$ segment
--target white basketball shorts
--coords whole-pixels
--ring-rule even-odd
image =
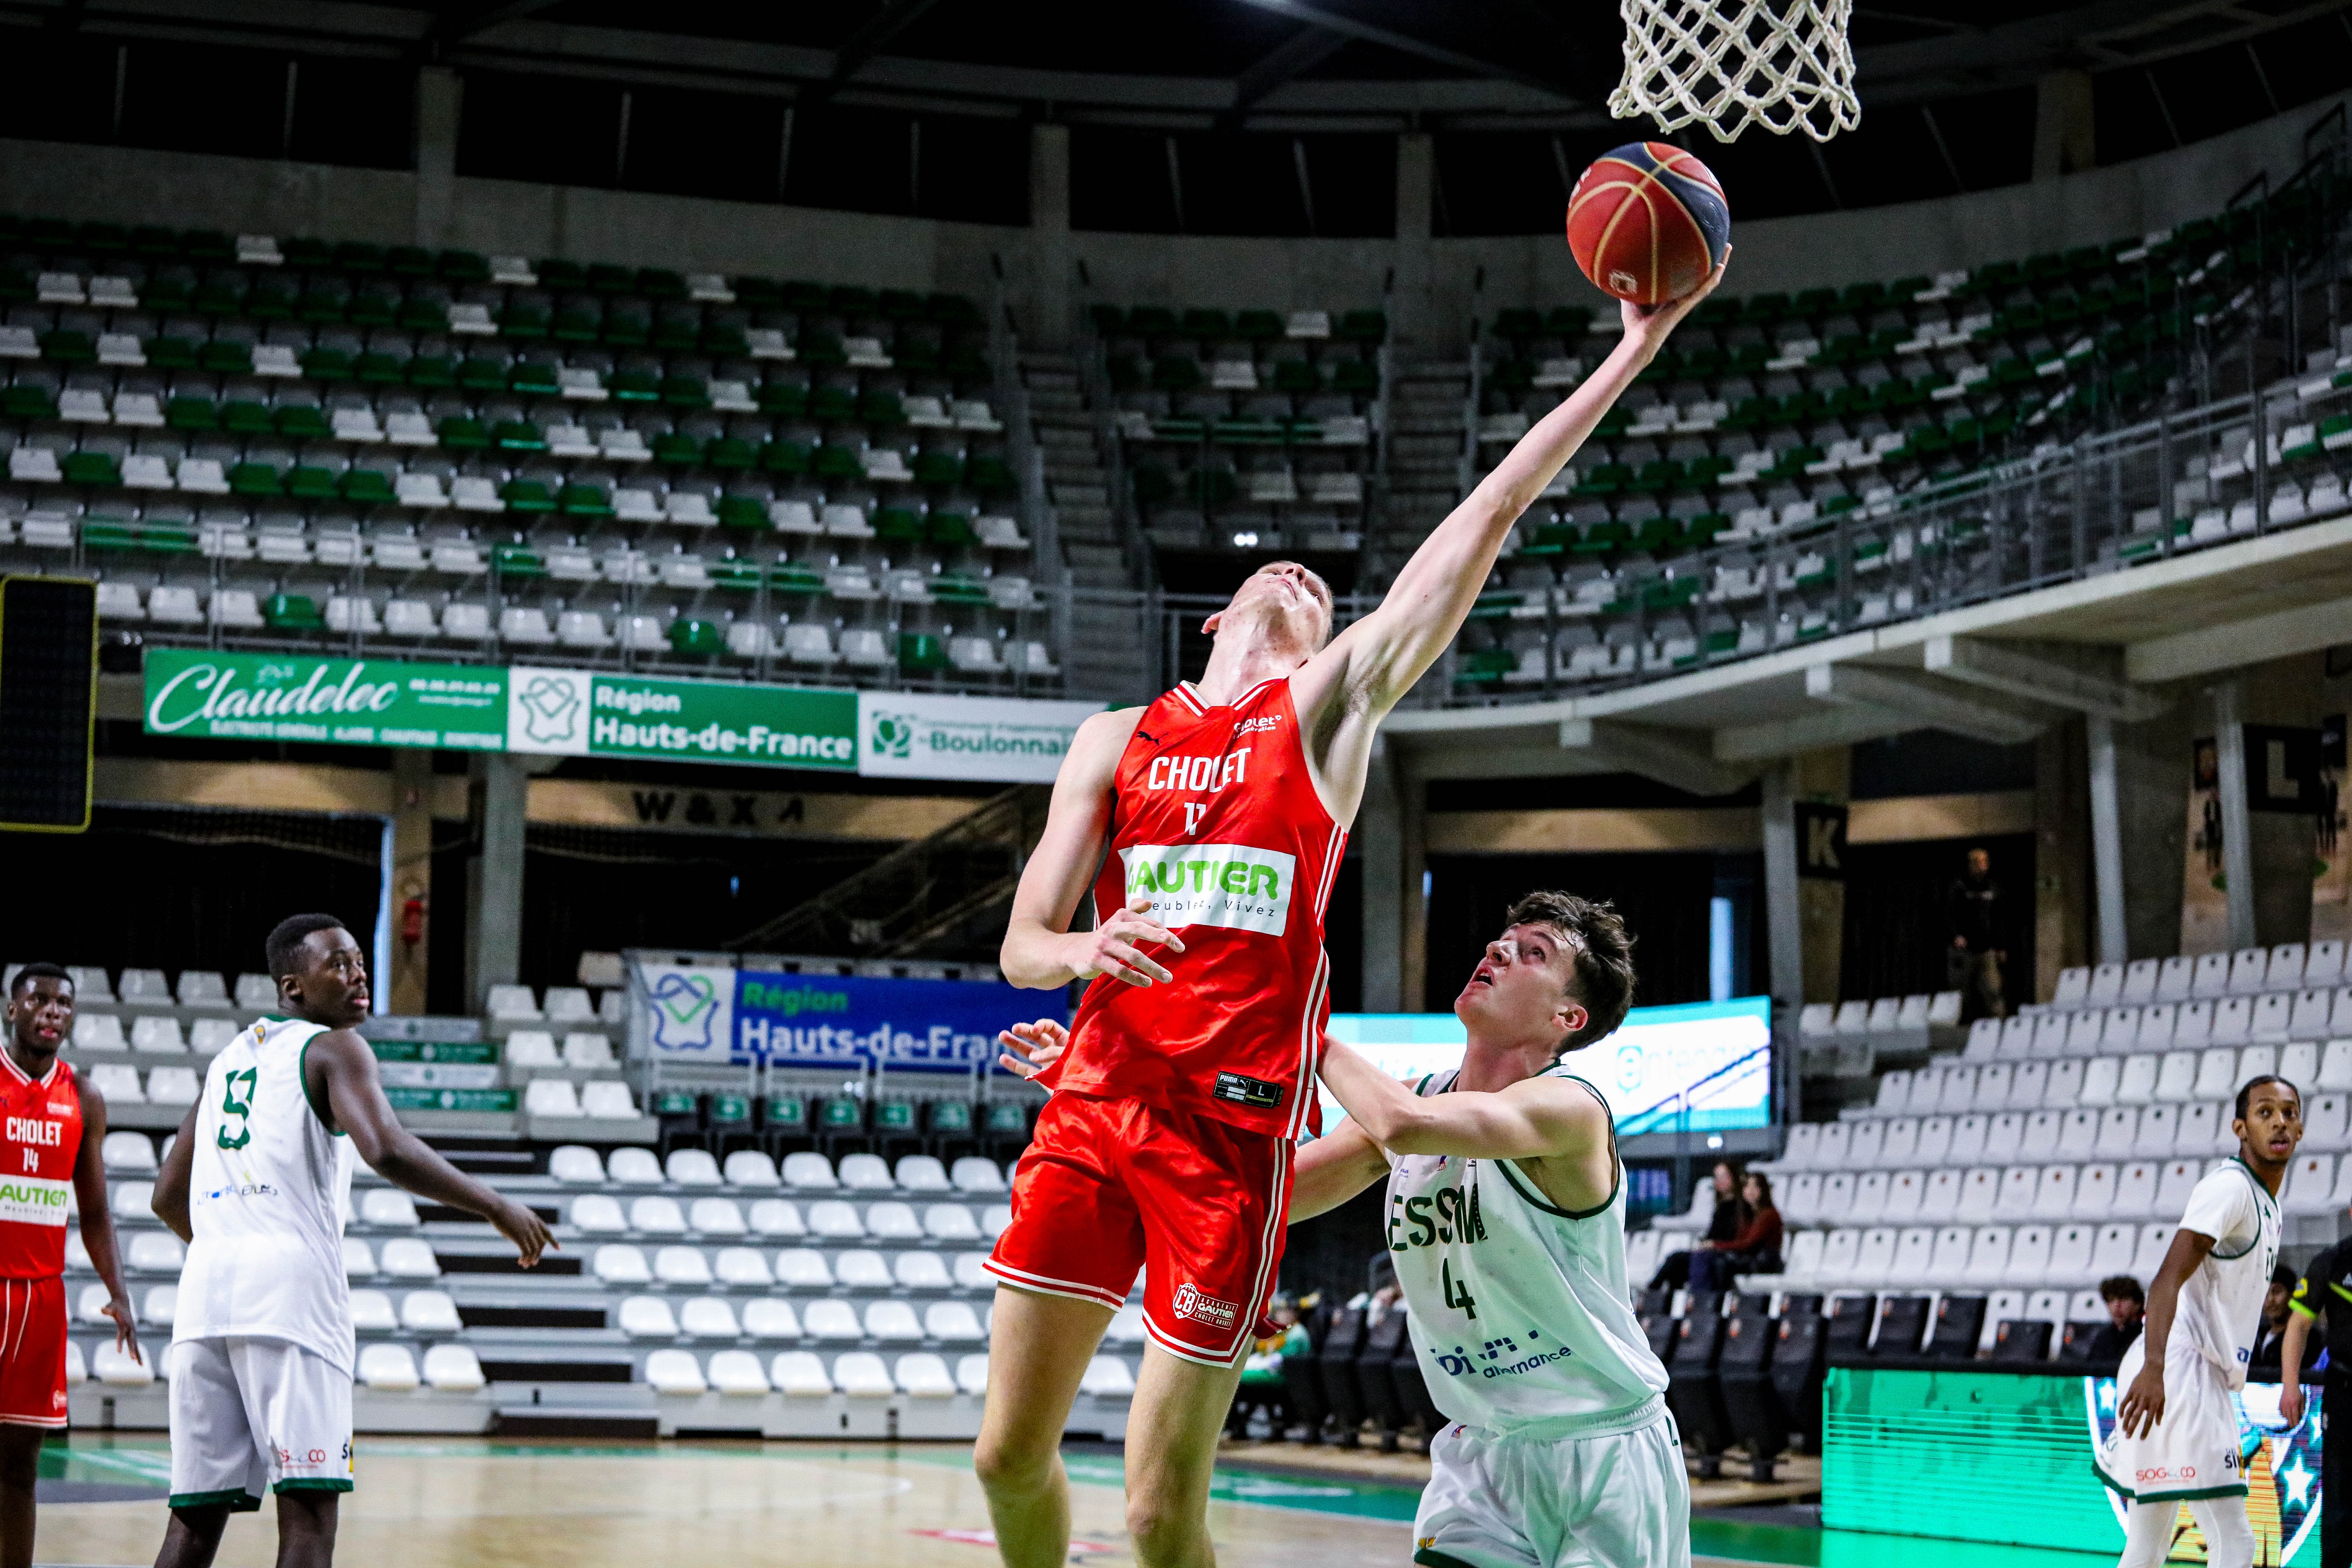
[[[304,1490],[342,1492],[352,1489],[352,1375],[306,1348],[284,1341],[240,1336],[182,1341],[170,1347],[169,1415],[172,1472],[170,1507],[226,1506],[237,1511],[258,1510],[263,1493]]]
[[[1423,1568],[1689,1568],[1689,1486],[1678,1431],[1671,1415],[1662,1411],[1654,1421],[1633,1432],[1587,1437],[1512,1437],[1455,1423],[1446,1426],[1431,1443],[1432,1472],[1416,1516],[1414,1562]]]
[[[2127,1436],[2119,1420],[2095,1455],[2095,1465],[2106,1485],[2129,1502],[2184,1501],[2243,1495],[2249,1490],[2240,1467],[2240,1431],[2236,1404],[2223,1373],[2194,1349],[2177,1338],[2168,1345],[2165,1366],[2165,1408],[2162,1417],[2145,1436]],[[2118,1402],[2144,1366],[2144,1338],[2128,1348],[2117,1370],[2116,1387]]]

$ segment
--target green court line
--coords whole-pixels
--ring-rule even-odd
[[[2105,1568],[2113,1555],[1902,1536],[1817,1531],[1795,1525],[1743,1521],[1719,1511],[1693,1519],[1690,1545],[1695,1555],[1778,1568],[1885,1568],[1892,1561],[1906,1568]],[[802,1462],[872,1463],[879,1459],[969,1470],[971,1453],[961,1445],[908,1444],[888,1452],[862,1448],[769,1445],[761,1448],[632,1442],[593,1444],[473,1440],[362,1439],[357,1456],[362,1470],[369,1457],[597,1458],[646,1455],[703,1459],[742,1458],[749,1453]],[[1415,1516],[1421,1488],[1351,1478],[1220,1466],[1212,1479],[1212,1500],[1409,1525]],[[76,1433],[70,1445],[50,1445],[42,1451],[39,1472],[46,1477],[169,1482],[168,1444],[155,1436]],[[1124,1487],[1124,1458],[1115,1454],[1083,1452],[1064,1455],[1073,1482],[1104,1488]]]

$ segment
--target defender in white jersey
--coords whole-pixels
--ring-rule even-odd
[[[352,1394],[356,1350],[341,1244],[355,1157],[394,1183],[437,1202],[481,1215],[516,1244],[522,1267],[534,1265],[551,1236],[539,1216],[463,1175],[398,1123],[383,1091],[373,1052],[354,1028],[370,1011],[365,962],[350,932],[330,915],[300,915],[281,922],[268,938],[267,957],[286,1015],[257,1019],[216,1057],[154,1184],[154,1212],[189,1245],[178,1293],[169,1375],[173,1513],[157,1568],[206,1568],[231,1512],[258,1510],[265,1489],[278,1496],[281,1565],[331,1562],[339,1494],[352,1489]]]
[[[1326,1041],[1322,1072],[1349,1120],[1297,1152],[1289,1215],[1293,1221],[1331,1209],[1384,1176],[1389,1183],[1387,1236],[1426,1386],[1451,1424],[1432,1439],[1433,1473],[1417,1514],[1415,1562],[1424,1568],[1687,1568],[1689,1492],[1677,1428],[1662,1398],[1668,1380],[1633,1313],[1622,1242],[1626,1197],[1610,1110],[1599,1092],[1559,1065],[1563,1055],[1607,1037],[1623,1018],[1634,986],[1630,939],[1614,910],[1560,892],[1522,898],[1454,1004],[1469,1037],[1462,1068],[1410,1089],[1337,1042]],[[1060,1027],[1040,1023],[1008,1034],[1006,1065],[1026,1074],[1059,1055]]]
[[[2186,1502],[2205,1537],[2212,1568],[2251,1568],[2256,1545],[2243,1503],[2247,1494],[2233,1391],[2242,1387],[2282,1237],[2277,1194],[2302,1136],[2300,1092],[2284,1079],[2255,1077],[2238,1090],[2233,1128],[2241,1141],[2237,1155],[2205,1176],[2196,1188],[2147,1298],[2145,1332],[2124,1355],[2116,1384],[2122,1390],[2116,1424],[2094,1458],[2101,1479],[2129,1504],[2121,1568],[2154,1568],[2168,1556],[2179,1505]]]

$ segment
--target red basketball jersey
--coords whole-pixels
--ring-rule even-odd
[[[1294,1139],[1308,1129],[1320,1037],[1329,1009],[1323,918],[1347,836],[1320,803],[1310,774],[1286,678],[1262,682],[1226,705],[1209,707],[1188,681],[1148,708],[1122,755],[1116,776],[1109,850],[1095,889],[1098,925],[1136,896],[1150,895],[1154,917],[1182,938],[1185,952],[1155,953],[1175,979],[1141,988],[1099,975],[1084,994],[1055,1087],[1097,1096],[1131,1097]]]
[[[41,1079],[30,1079],[5,1048],[0,1048],[0,1112],[5,1136],[0,1136],[0,1278],[28,1279],[61,1276],[73,1171],[82,1140],[83,1116],[74,1073],[59,1059],[56,1059]]]

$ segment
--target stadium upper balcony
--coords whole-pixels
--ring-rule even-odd
[[[1929,277],[1707,301],[1521,522],[1453,663],[1456,700],[1539,690],[1559,695],[1650,679],[2342,513],[2352,427],[2352,331],[2328,342],[2306,321],[2299,367],[2253,399],[2214,403],[2204,382],[2218,347],[2293,310],[2300,293],[2342,293],[2347,180],[2321,164],[2274,196],[2165,232]],[[1573,307],[1503,310],[1474,351],[1470,448],[1488,461],[1589,374],[1612,345],[1617,322]],[[2102,470],[2087,488],[2053,483],[2077,467]]]
[[[263,237],[0,218],[0,434],[9,480],[0,490],[0,553],[30,569],[96,572],[104,615],[168,640],[388,644],[466,659],[536,652],[756,670],[1000,688],[1055,675],[1022,509],[1018,430],[1007,431],[1000,346],[978,306],[962,297]]]

